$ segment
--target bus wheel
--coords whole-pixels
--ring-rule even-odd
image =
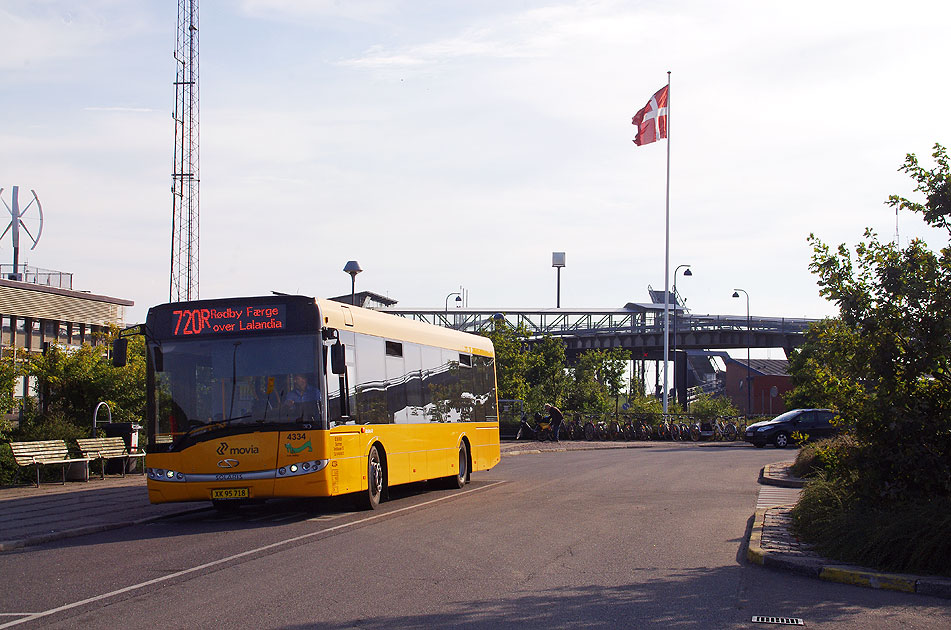
[[[382,462],[376,445],[372,446],[368,456],[368,467],[367,474],[368,488],[361,497],[360,505],[363,509],[370,510],[376,509],[380,504],[384,483],[384,474]]]
[[[464,487],[467,481],[468,475],[468,449],[466,443],[462,442],[459,447],[458,454],[458,474],[449,476],[442,479],[442,486],[449,489],[460,489]]]

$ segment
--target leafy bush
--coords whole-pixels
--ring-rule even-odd
[[[36,441],[61,439],[66,443],[68,448],[75,448],[75,439],[89,436],[90,427],[78,425],[60,413],[39,414],[33,399],[23,399],[23,418],[17,428],[4,435],[5,441]],[[7,485],[26,479],[27,470],[16,465],[10,445],[4,442],[0,448],[0,484]],[[61,470],[57,467],[43,467],[41,471],[42,480],[61,480]]]
[[[791,472],[798,477],[808,477],[823,473],[829,476],[842,477],[849,468],[849,464],[856,455],[858,445],[854,437],[847,432],[833,437],[806,443],[802,446],[792,467]]]

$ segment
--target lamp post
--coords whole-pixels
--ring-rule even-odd
[[[351,305],[355,305],[355,281],[356,275],[363,271],[362,269],[357,261],[353,260],[347,262],[343,270],[351,276],[352,283],[351,288]]]
[[[556,301],[556,308],[560,308],[560,274],[561,268],[565,267],[565,252],[552,252],[552,267],[557,268],[557,278]]]
[[[458,292],[454,292],[446,295],[445,306],[445,311],[448,316],[448,302],[450,297],[454,295],[456,296],[455,302],[461,302],[462,300],[461,294]]]
[[[678,316],[677,305],[678,305],[676,284],[678,271],[682,268],[687,268],[683,274],[684,277],[689,277],[693,275],[690,269],[690,265],[680,265],[675,268],[673,287],[674,304],[673,335],[674,376],[672,380],[672,384],[674,392],[674,401],[677,402],[677,363],[676,359],[677,343],[677,330]]]
[[[751,380],[750,353],[750,337],[751,333],[749,299],[749,294],[744,289],[735,289],[732,298],[739,298],[739,292],[742,292],[746,296],[747,316],[747,372],[746,387],[748,396],[747,415],[747,420],[751,414]]]

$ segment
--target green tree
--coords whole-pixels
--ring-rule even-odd
[[[863,371],[856,363],[858,348],[862,341],[853,327],[849,327],[839,318],[828,318],[812,324],[806,333],[802,344],[790,354],[789,367],[793,389],[785,395],[787,408],[829,408],[835,410],[845,409],[865,400],[865,389],[855,377]]]
[[[614,348],[602,352],[601,380],[606,388],[608,394],[614,402],[614,412],[617,416],[621,396],[625,383],[625,377],[630,357],[630,352],[619,348]]]
[[[546,336],[533,345],[526,358],[526,368],[525,377],[529,390],[526,396],[527,410],[532,411],[541,410],[546,402],[563,407],[567,383],[567,378],[565,370],[566,360],[565,342],[557,337]]]
[[[602,414],[609,410],[607,390],[599,378],[604,362],[604,355],[602,351],[596,350],[590,350],[581,354],[569,370],[569,376],[567,398],[567,407],[571,410],[577,412]]]
[[[14,406],[14,389],[18,378],[21,374],[21,369],[12,353],[0,356],[0,413],[12,413]]]
[[[127,422],[140,420],[144,417],[145,397],[145,349],[143,337],[134,337],[129,340],[128,363],[124,368],[114,368],[108,355],[108,345],[92,346],[85,344],[77,349],[67,351],[53,345],[45,354],[32,355],[25,369],[28,373],[36,378],[38,391],[42,392],[44,406],[39,411],[41,415],[55,414],[79,426],[91,427],[92,414],[99,402],[105,402],[109,405],[113,421]]]
[[[495,322],[492,329],[483,331],[482,334],[491,340],[495,349],[496,369],[496,375],[498,387],[498,398],[507,399],[525,400],[528,394],[529,386],[526,377],[528,362],[528,353],[525,349],[525,342],[526,332],[523,327],[517,329],[503,319]]]
[[[713,396],[706,394],[701,394],[695,401],[690,404],[690,414],[699,420],[712,420],[717,418],[740,415],[738,411],[726,396]]]
[[[937,254],[917,239],[903,249],[892,243],[883,243],[868,229],[864,241],[855,247],[854,256],[844,244],[833,250],[811,234],[814,252],[810,269],[819,277],[820,294],[838,304],[844,336],[856,339],[853,355],[845,363],[845,371],[863,394],[844,404],[840,412],[854,427],[858,448],[854,465],[856,494],[875,500],[911,500],[936,495],[951,496],[951,247],[946,245]],[[945,149],[935,144],[935,169],[925,171],[911,154],[901,169],[918,181],[916,191],[925,193],[926,203],[916,203],[893,195],[888,204],[921,214],[928,224],[951,232],[947,219],[951,205],[951,176]]]

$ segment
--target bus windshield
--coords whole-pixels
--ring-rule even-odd
[[[202,433],[218,435],[217,429],[229,429],[236,432],[267,426],[284,425],[318,427],[321,423],[321,397],[317,334],[219,338],[165,341],[153,346],[157,413],[155,432],[156,443],[171,443],[192,435],[199,441]]]

